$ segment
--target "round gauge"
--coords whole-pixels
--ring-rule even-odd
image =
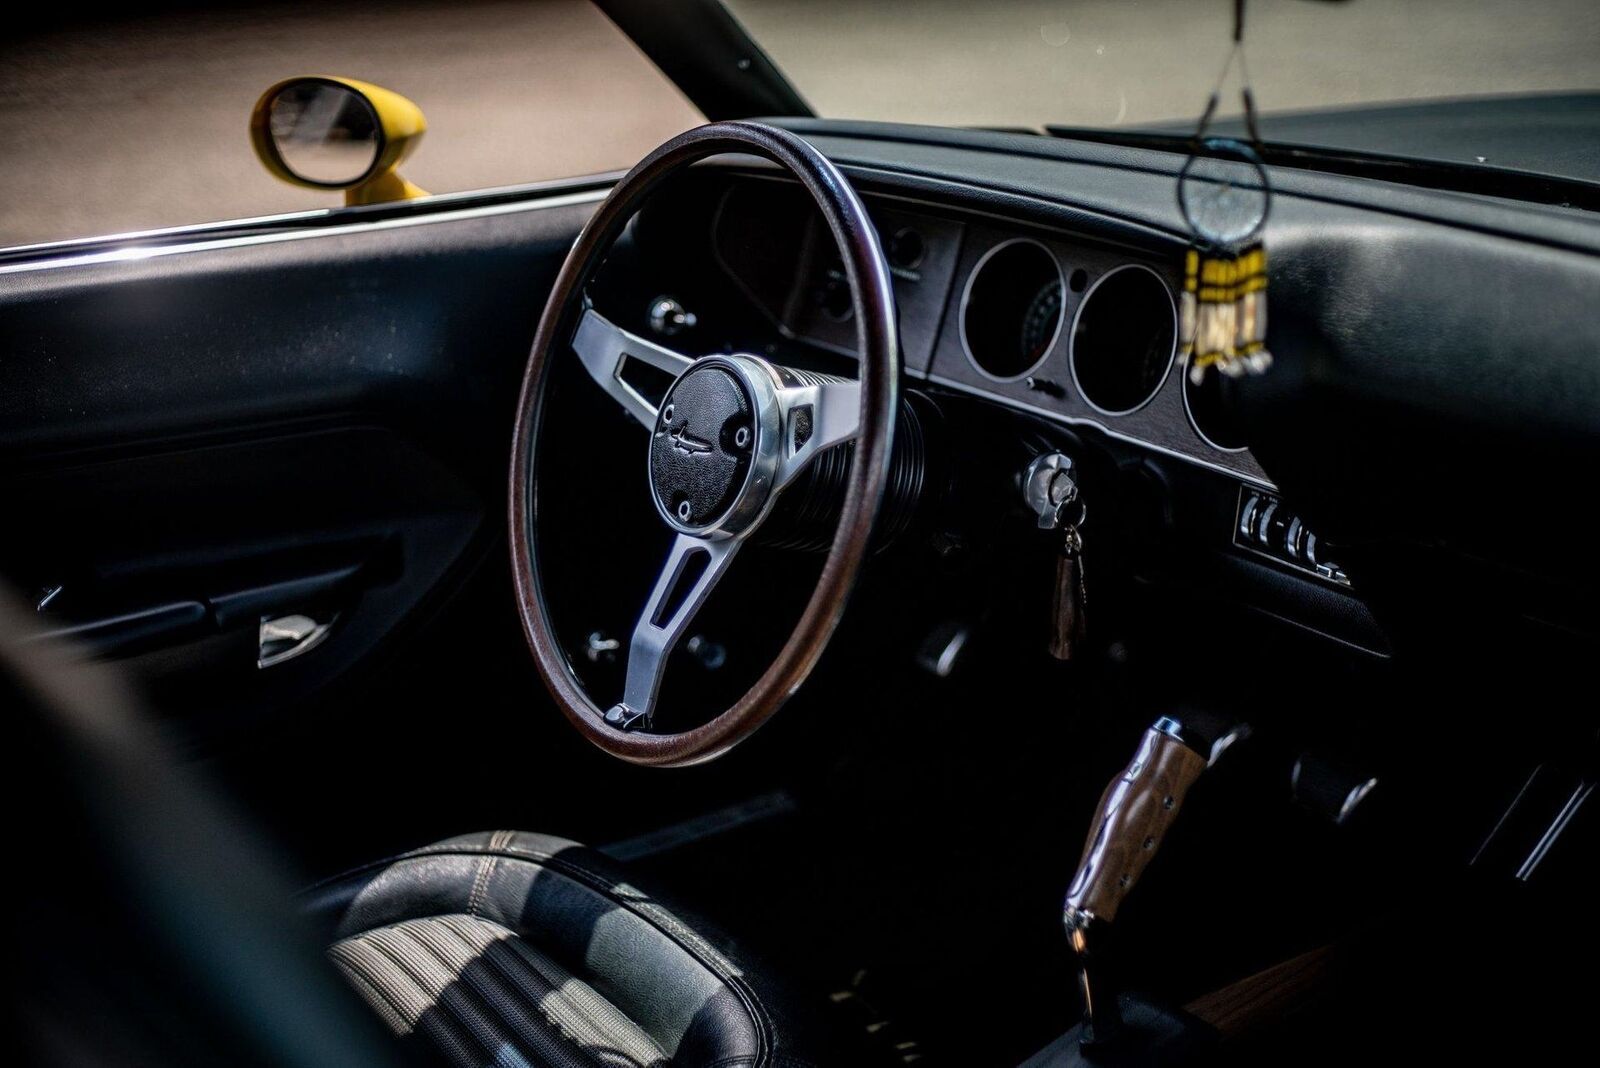
[[[1053,254],[1044,245],[1029,239],[1012,239],[990,249],[978,263],[969,277],[961,311],[961,333],[968,357],[978,370],[990,378],[1010,381],[1028,374],[1044,359],[1057,338],[1062,324],[1065,285]]]
[[[1205,375],[1198,386],[1188,374],[1183,375],[1183,395],[1186,410],[1193,428],[1206,443],[1222,451],[1232,452],[1243,451],[1247,446],[1244,430],[1234,411],[1229,396],[1236,382],[1228,376],[1213,372]]]
[[[1040,287],[1028,304],[1021,326],[1019,360],[1025,366],[1032,366],[1042,359],[1054,337],[1061,318],[1064,289],[1057,278]]]
[[[1104,414],[1121,415],[1139,409],[1155,396],[1167,377],[1174,358],[1177,323],[1174,302],[1166,285],[1155,272],[1141,265],[1127,264],[1102,275],[1092,286],[1079,307],[1071,340],[1070,368],[1078,391],[1088,403]]]

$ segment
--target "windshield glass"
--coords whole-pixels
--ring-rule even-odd
[[[1005,127],[1139,127],[1191,131],[1231,47],[1233,0],[727,0],[727,5],[821,116],[947,125]],[[1266,140],[1539,170],[1593,179],[1600,142],[1600,4],[1592,0],[1253,0],[1247,11],[1245,52]],[[1225,90],[1219,116],[1239,113],[1236,66]],[[1460,99],[1515,96],[1470,109]],[[1360,109],[1333,122],[1325,112]]]

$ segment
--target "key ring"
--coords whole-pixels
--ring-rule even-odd
[[[1081,494],[1075,494],[1057,505],[1055,516],[1055,521],[1057,528],[1068,528],[1068,538],[1074,537],[1077,529],[1083,525],[1086,519],[1086,505]],[[1066,518],[1067,509],[1076,508],[1076,517],[1070,520]]]

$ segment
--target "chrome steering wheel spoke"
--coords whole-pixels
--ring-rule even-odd
[[[775,487],[781,489],[795,479],[817,455],[830,448],[855,439],[859,433],[860,401],[860,382],[848,380],[821,380],[803,384],[782,386],[777,393],[779,407],[782,414],[783,444]],[[794,372],[779,372],[790,376]]]
[[[604,713],[605,723],[619,729],[647,728],[651,723],[667,659],[725,571],[743,540],[739,538],[706,539],[679,532],[634,629],[628,653],[623,700]]]
[[[657,418],[657,407],[641,394],[621,376],[627,360],[637,360],[677,378],[694,362],[691,358],[642,338],[613,324],[591,308],[585,308],[572,340],[573,347],[591,377],[631,415],[645,427],[653,427]]]

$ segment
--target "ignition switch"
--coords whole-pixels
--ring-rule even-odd
[[[1083,575],[1081,528],[1087,516],[1071,458],[1058,451],[1038,455],[1023,473],[1022,484],[1023,500],[1035,514],[1039,529],[1060,532],[1061,539],[1057,553],[1052,599],[1049,650],[1053,658],[1071,660],[1084,637],[1086,597]]]
[[[1025,503],[1036,515],[1039,528],[1045,530],[1061,529],[1073,510],[1081,511],[1079,488],[1074,476],[1075,468],[1072,459],[1059,451],[1040,454],[1029,464],[1022,478],[1022,489]],[[1081,522],[1081,514],[1076,519]]]

